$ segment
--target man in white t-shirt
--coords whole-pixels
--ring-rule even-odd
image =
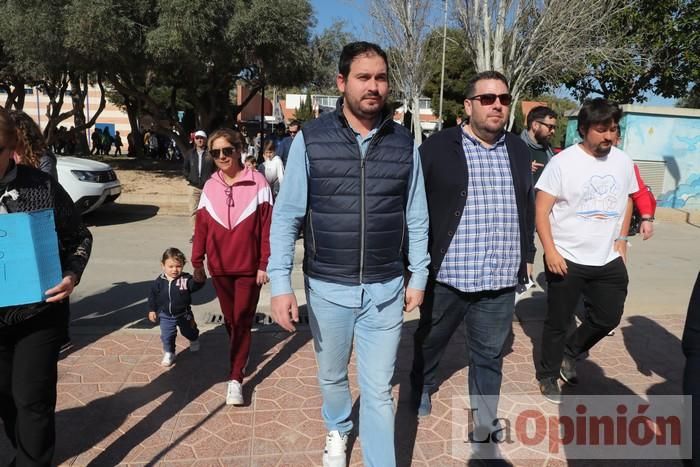
[[[618,106],[601,98],[584,102],[578,116],[578,131],[584,141],[566,149],[553,158],[545,168],[536,186],[536,228],[544,250],[544,258],[548,288],[548,309],[543,331],[541,363],[536,373],[542,394],[552,402],[561,403],[561,394],[558,378],[572,386],[577,383],[576,358],[588,350],[619,324],[627,293],[628,277],[626,267],[627,234],[632,211],[631,194],[638,190],[631,158],[612,144],[616,141],[621,111]],[[567,337],[575,308],[582,294],[593,307],[573,334]]]

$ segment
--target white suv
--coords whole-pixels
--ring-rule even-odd
[[[111,203],[119,197],[122,191],[120,183],[113,169],[107,164],[101,162],[69,156],[58,156],[57,161],[58,181],[71,197],[79,211],[84,214],[94,210],[104,204]]]

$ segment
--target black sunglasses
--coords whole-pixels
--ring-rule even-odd
[[[213,149],[209,151],[210,155],[215,159],[219,159],[225,157],[233,157],[236,152],[240,152],[242,148],[242,144],[237,143],[232,146],[227,147],[219,149]]]
[[[556,125],[550,124],[540,121],[534,121],[546,127],[551,131],[553,131],[556,129]]]
[[[486,94],[482,94],[467,98],[469,100],[477,100],[483,105],[490,105],[495,104],[497,97],[502,105],[507,106],[511,104],[512,100],[512,95],[506,93],[497,95],[495,94],[490,93]]]

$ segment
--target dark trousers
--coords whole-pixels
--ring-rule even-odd
[[[243,382],[244,372],[251,346],[251,330],[258,302],[261,287],[256,284],[256,276],[211,276],[224,318],[224,322],[229,338],[229,356],[231,364],[231,369],[229,379]]]
[[[577,264],[566,260],[568,271],[565,276],[555,274],[548,270],[545,271],[548,287],[547,298],[548,308],[543,330],[541,363],[536,375],[538,380],[559,376],[559,372],[564,353],[568,356],[574,358],[591,348],[619,324],[624,308],[624,303],[627,295],[628,277],[627,270],[622,258],[618,258],[602,266],[589,266]],[[572,322],[575,309],[582,294],[591,306],[582,322],[573,333],[567,336]]]
[[[165,313],[159,313],[159,321],[164,352],[175,353],[175,342],[177,334],[177,328],[179,328],[182,335],[190,341],[194,341],[198,339],[199,333],[194,317],[191,311],[177,317],[173,317]]]
[[[682,340],[682,347],[686,360],[683,379],[683,393],[693,397],[692,410],[692,445],[693,459],[685,465],[700,466],[700,274],[698,274],[688,308]]]
[[[40,314],[16,325],[8,326],[0,329],[0,417],[3,421],[7,435],[17,451],[16,458],[16,466],[47,466],[51,464],[55,445],[55,417],[57,370],[57,364],[60,347],[66,339],[68,320],[68,307],[55,305]]]
[[[478,410],[475,414],[476,422],[483,425],[489,424],[495,419],[502,378],[503,349],[505,341],[511,331],[514,308],[515,291],[514,287],[493,291],[466,293],[446,285],[430,280],[427,287],[418,328],[414,336],[414,356],[411,380],[415,391],[433,393],[437,388],[436,374],[439,363],[455,330],[464,322],[466,326],[469,363],[468,383],[471,407]]]

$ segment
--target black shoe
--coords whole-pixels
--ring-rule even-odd
[[[558,383],[558,378],[554,377],[549,378],[545,378],[539,381],[539,387],[542,395],[549,401],[555,404],[561,404],[562,401],[561,396],[561,390]]]
[[[564,354],[562,362],[560,369],[560,375],[564,382],[571,386],[576,386],[578,383],[576,368],[576,360],[573,358]]]

